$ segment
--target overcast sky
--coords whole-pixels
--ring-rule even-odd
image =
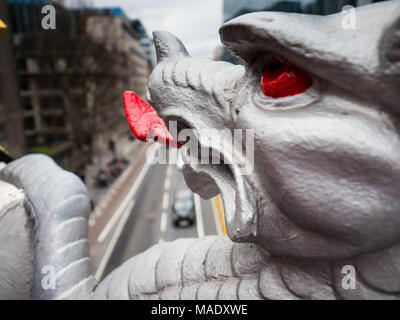
[[[129,18],[140,18],[150,36],[153,30],[165,30],[171,32],[180,38],[185,45],[191,56],[205,58],[212,58],[216,49],[220,44],[218,30],[222,22],[223,17],[222,8],[222,0],[90,0],[91,4],[97,7],[121,7]],[[72,5],[75,0],[69,0]]]

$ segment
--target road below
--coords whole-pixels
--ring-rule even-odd
[[[188,227],[175,227],[172,222],[171,211],[174,195],[178,190],[187,189],[182,172],[175,164],[149,164],[147,160],[133,183],[121,206],[122,210],[116,210],[113,214],[101,227],[95,240],[103,244],[102,249],[96,257],[92,257],[92,262],[98,279],[104,278],[107,274],[119,266],[131,257],[144,251],[155,244],[180,238],[195,237],[202,237],[209,235],[221,234],[221,228],[218,215],[212,203],[213,200],[204,200],[194,195],[196,216],[196,223]],[[168,153],[165,147],[154,145],[153,152]]]

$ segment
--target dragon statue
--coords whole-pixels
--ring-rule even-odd
[[[192,190],[206,199],[221,193],[224,202],[227,236],[213,236],[202,239],[182,239],[157,245],[130,259],[99,283],[93,277],[88,253],[87,222],[90,206],[87,190],[78,177],[60,168],[45,155],[28,155],[7,164],[0,172],[0,298],[71,299],[400,299],[400,5],[400,1],[389,1],[356,8],[356,29],[342,28],[343,14],[320,16],[272,12],[251,13],[231,20],[220,28],[222,43],[242,61],[243,65],[190,58],[181,41],[167,32],[154,32],[158,63],[149,80],[146,109],[129,91],[124,95],[128,117],[136,107],[140,112],[129,121],[135,133],[146,133],[154,127],[165,136],[164,143],[177,139],[184,149],[186,144],[179,140],[179,131],[189,130],[197,137],[210,129],[254,129],[254,171],[241,175],[242,159],[236,156],[228,162],[222,145],[203,145],[221,152],[223,164],[201,164],[188,161],[184,168],[185,179]],[[43,268],[48,265],[55,267],[56,286],[49,288],[43,285]],[[177,121],[178,135],[167,136],[158,115],[168,124]],[[354,271],[354,283],[347,282],[347,270]]]

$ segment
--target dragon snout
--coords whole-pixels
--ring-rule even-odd
[[[172,141],[172,137],[183,143],[189,142],[183,149],[183,153],[189,149],[190,161],[185,161],[184,175],[191,189],[207,199],[219,193],[223,193],[228,233],[232,240],[254,239],[256,224],[256,214],[249,203],[253,201],[245,196],[246,181],[241,175],[241,171],[237,156],[233,157],[233,153],[237,146],[229,144],[231,131],[235,128],[234,113],[236,96],[245,74],[245,68],[225,62],[191,58],[180,40],[168,32],[154,32],[154,38],[157,54],[158,62],[149,79],[147,95],[148,104],[139,100],[131,93],[126,93],[125,107],[133,100],[135,112],[127,113],[128,119],[134,126],[132,130],[135,134],[135,126],[146,134],[151,131],[164,133],[160,141],[167,144]],[[145,113],[139,121],[133,122],[140,113]],[[169,134],[164,125],[164,121],[170,129]],[[153,122],[158,124],[158,131],[154,127]],[[214,154],[221,161],[215,161]],[[143,123],[148,120],[153,123]],[[180,139],[184,136],[190,139]]]
[[[129,91],[124,94],[124,102],[127,118],[133,133],[141,140],[146,141],[149,135],[159,136],[159,141],[168,145],[175,143],[165,126],[164,121],[170,128],[171,120],[177,122],[177,130],[170,131],[173,137],[177,138],[180,131],[187,128],[195,130],[204,129],[212,129],[224,127],[231,127],[231,109],[237,87],[244,75],[244,67],[224,62],[190,58],[180,40],[168,32],[158,31],[154,33],[154,38],[158,61],[157,66],[153,71],[149,80],[147,94],[148,103],[144,101],[134,93]]]
[[[150,103],[167,123],[171,120],[176,120],[182,127],[195,129],[214,128],[229,127],[232,103],[237,87],[244,75],[244,67],[235,65],[225,62],[191,58],[180,40],[170,33],[158,31],[153,33],[159,63],[154,70],[149,80],[147,97]]]

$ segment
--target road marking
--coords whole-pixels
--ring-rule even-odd
[[[106,250],[96,271],[95,278],[98,282],[100,280],[108,263],[108,262],[120,236],[133,208],[135,203],[135,199],[131,199],[128,204],[128,205],[125,209],[123,214],[116,229]]]
[[[166,211],[162,211],[161,216],[160,229],[161,233],[164,233],[166,231],[167,223],[167,213]]]
[[[162,202],[162,210],[161,215],[160,228],[161,236],[164,234],[167,228],[168,216],[169,202],[170,194],[169,196],[169,191],[171,183],[172,167],[171,165],[168,165],[166,176],[164,184],[164,190]],[[161,237],[159,241],[159,243],[163,243],[164,241],[163,237]]]
[[[165,185],[165,191],[169,190],[171,183],[171,178],[167,176],[166,178]]]
[[[169,188],[170,186],[170,182],[173,168],[170,164],[169,167],[168,166],[166,177],[169,181],[168,182],[168,186],[167,183],[167,179],[165,183],[165,188]]]
[[[197,230],[198,236],[199,238],[203,238],[205,237],[203,221],[202,215],[201,202],[199,195],[195,194],[194,195],[194,200],[196,219]]]
[[[96,206],[91,214],[89,218],[89,227],[93,227],[97,222],[98,219],[104,214],[105,210],[105,209],[110,201],[110,199],[114,198],[114,197],[118,190],[118,186],[125,181],[128,176],[133,172],[135,168],[134,164],[130,164],[118,178],[115,182],[113,182],[109,190],[103,198]],[[134,144],[141,143],[137,139],[134,143]]]
[[[219,218],[220,224],[222,227],[223,234],[225,235],[227,234],[226,229],[225,221],[223,204],[222,200],[221,195],[217,195],[215,198],[216,206]]]
[[[100,243],[104,242],[107,237],[112,230],[114,226],[122,215],[129,202],[134,196],[138,188],[141,184],[149,169],[152,163],[152,159],[155,155],[155,152],[158,148],[157,144],[152,146],[153,149],[150,154],[151,159],[145,161],[145,163],[142,168],[134,183],[131,187],[127,195],[121,203],[98,237],[97,240]]]
[[[219,195],[211,199],[215,221],[217,231],[218,235],[226,235],[226,231],[224,219],[224,214],[221,200]]]
[[[163,210],[167,210],[169,206],[169,192],[167,191],[165,192],[164,192],[162,204],[162,208]]]

